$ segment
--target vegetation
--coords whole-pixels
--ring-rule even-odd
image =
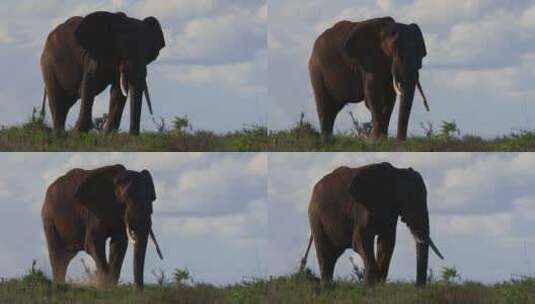
[[[138,136],[131,136],[126,133],[102,134],[107,117],[105,115],[94,120],[94,130],[86,134],[78,134],[68,131],[60,136],[54,135],[51,128],[45,123],[43,118],[35,109],[26,123],[19,126],[5,127],[0,127],[0,151],[267,151],[269,143],[266,126],[247,126],[240,130],[223,134],[217,134],[209,131],[199,130],[194,130],[187,117],[175,117],[169,127],[164,119],[160,117],[152,120],[157,130],[151,132],[147,131],[143,132]]]
[[[454,267],[442,269],[440,279],[435,280],[431,271],[429,284],[421,289],[408,282],[393,282],[370,288],[362,286],[359,278],[354,276],[344,279],[337,279],[331,286],[321,286],[317,277],[308,269],[287,276],[244,280],[239,283],[221,287],[203,283],[195,283],[188,270],[177,269],[168,280],[162,270],[152,272],[158,284],[147,285],[143,292],[136,291],[132,286],[123,284],[116,288],[98,289],[88,285],[72,284],[59,285],[51,283],[41,271],[35,268],[35,261],[30,271],[20,279],[1,279],[0,284],[0,303],[291,303],[477,303],[535,303],[535,279],[527,277],[492,285],[485,285],[476,282],[462,281],[458,272]]]
[[[371,123],[361,123],[350,114],[353,120],[353,128],[345,132],[339,132],[326,142],[322,140],[318,131],[302,114],[298,122],[288,130],[268,131],[266,127],[257,125],[247,126],[240,130],[223,134],[218,134],[208,131],[194,129],[187,116],[173,118],[170,123],[161,117],[153,118],[155,131],[146,131],[137,136],[131,136],[125,133],[104,134],[104,127],[107,119],[105,115],[94,120],[94,130],[86,134],[79,134],[67,131],[61,136],[54,135],[51,128],[46,124],[35,108],[29,120],[20,126],[0,127],[0,151],[218,151],[222,152],[229,151],[271,151],[275,152],[326,151],[424,151],[428,152],[481,151],[535,151],[535,131],[515,131],[509,135],[491,139],[486,139],[472,135],[463,135],[455,121],[443,121],[436,130],[431,122],[420,124],[423,135],[409,137],[407,141],[401,142],[391,138],[374,141],[369,138]]]
[[[437,131],[431,123],[421,123],[421,127],[424,135],[412,136],[405,141],[401,142],[392,138],[373,141],[368,137],[371,131],[371,123],[359,123],[350,112],[353,122],[353,129],[347,132],[339,132],[326,142],[322,140],[319,131],[308,121],[304,119],[304,114],[301,114],[300,120],[291,129],[279,131],[269,131],[270,151],[363,151],[407,151],[416,152],[420,151],[431,152],[480,151],[484,152],[491,151],[535,151],[535,131],[515,131],[509,135],[491,139],[486,139],[472,135],[462,135],[460,130],[455,121],[443,121]]]

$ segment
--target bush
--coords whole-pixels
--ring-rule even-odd
[[[453,267],[443,267],[441,271],[441,278],[440,282],[447,284],[453,284],[458,283],[461,281],[461,277],[455,266],[451,266]]]
[[[192,127],[187,116],[187,115],[183,117],[174,116],[172,124],[173,124],[173,131],[177,133],[184,134],[188,133],[188,131],[192,132]]]
[[[175,285],[180,286],[184,286],[190,283],[193,283],[193,279],[188,269],[187,268],[182,270],[177,268],[174,272],[173,275],[173,281]]]
[[[31,269],[27,271],[27,273],[21,278],[21,282],[23,286],[31,287],[41,285],[49,285],[52,281],[46,276],[44,272],[36,267],[36,260],[33,260],[32,263]]]

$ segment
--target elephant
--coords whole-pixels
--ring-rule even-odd
[[[394,167],[389,163],[378,163],[356,168],[338,167],[314,185],[308,210],[311,233],[305,255],[301,261],[301,270],[305,267],[307,258],[312,242],[314,242],[321,275],[321,283],[328,283],[332,281],[335,264],[338,258],[346,249],[351,248],[360,255],[364,265],[364,284],[369,286],[386,281],[391,258],[394,250],[398,217],[407,225],[416,242],[417,270],[416,285],[424,285],[427,280],[428,252],[429,247],[442,259],[444,258],[430,237],[429,216],[427,206],[427,193],[424,181],[421,175],[411,168],[403,169]],[[374,244],[377,235],[377,256],[374,252]]]
[[[360,22],[340,21],[320,35],[316,40],[308,63],[309,73],[321,129],[322,138],[327,139],[332,135],[335,118],[340,110],[348,103],[356,103],[364,101],[372,116],[372,138],[376,139],[388,136],[389,123],[396,99],[397,94],[400,98],[400,105],[397,134],[397,139],[406,140],[408,123],[416,85],[422,95],[425,107],[430,110],[419,80],[419,71],[422,66],[422,60],[427,54],[425,43],[422,32],[417,24],[408,25],[396,22],[392,17],[383,17]]]
[[[48,96],[54,132],[60,133],[64,130],[67,114],[77,100],[81,98],[80,113],[74,130],[78,132],[87,132],[93,127],[92,118],[92,108],[95,97],[111,84],[109,111],[105,129],[107,133],[118,130],[126,100],[130,98],[130,134],[139,135],[142,104],[142,98],[144,94],[151,115],[152,108],[148,86],[146,81],[147,65],[154,61],[165,46],[165,41],[160,22],[153,16],[141,20],[131,18],[122,12],[114,13],[98,11],[83,17],[78,16],[72,17],[55,28],[47,37],[40,60],[42,74],[45,86],[41,114],[44,118],[46,100]]]
[[[96,265],[99,286],[112,286],[117,284],[129,239],[134,248],[133,263],[135,286],[142,289],[144,282],[144,263],[148,238],[152,239],[159,257],[164,259],[152,229],[153,202],[156,198],[153,180],[149,171],[144,170],[140,172],[128,170],[121,164],[89,170],[74,168],[51,183],[47,190],[41,212],[43,226],[48,248],[54,282],[64,283],[69,261],[80,251],[84,251],[92,257]],[[108,259],[106,259],[106,242],[110,238]]]

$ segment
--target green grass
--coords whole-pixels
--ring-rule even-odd
[[[137,291],[129,285],[106,289],[97,289],[93,287],[68,285],[55,285],[45,278],[28,280],[24,278],[0,281],[0,303],[164,303],[297,303],[449,303],[535,303],[535,280],[528,278],[491,285],[485,285],[475,282],[452,282],[440,280],[431,283],[420,289],[407,282],[393,282],[368,289],[352,279],[338,279],[330,286],[322,288],[317,280],[308,274],[298,273],[287,276],[250,280],[222,287],[217,287],[212,285],[192,282],[188,284],[167,283],[146,286],[143,292]]]
[[[454,122],[442,122],[439,130],[435,131],[431,124],[422,126],[426,135],[409,137],[406,141],[398,141],[392,138],[375,141],[370,140],[365,133],[370,130],[364,130],[356,121],[354,130],[336,134],[326,142],[321,139],[320,134],[310,122],[304,120],[302,116],[300,121],[291,129],[279,131],[269,131],[270,150],[275,152],[304,151],[323,151],[327,152],[354,151],[374,152],[379,151],[440,152],[453,152],[464,151],[468,152],[507,151],[516,152],[535,151],[535,131],[520,131],[514,132],[509,135],[491,139],[484,139],[478,136],[468,135],[461,136],[461,133]]]
[[[216,134],[212,132],[192,129],[187,118],[174,117],[171,128],[167,127],[163,119],[155,123],[158,131],[150,132],[143,132],[138,136],[131,136],[126,133],[115,133],[106,135],[98,131],[78,134],[68,131],[60,136],[54,135],[50,128],[34,113],[29,120],[22,125],[0,128],[0,151],[239,151],[267,151],[269,142],[267,135],[267,128],[263,126],[249,126],[237,131],[221,134]],[[101,128],[102,122],[97,119],[95,125]]]
[[[353,130],[336,134],[326,142],[321,139],[319,133],[312,124],[304,119],[304,114],[294,126],[287,130],[269,131],[263,126],[249,126],[237,131],[220,134],[208,131],[193,129],[187,117],[175,117],[168,126],[166,121],[161,118],[153,120],[157,130],[150,132],[146,131],[137,136],[131,136],[126,133],[116,133],[105,135],[100,131],[107,117],[94,119],[97,131],[81,134],[68,131],[61,136],[55,136],[50,129],[34,111],[28,121],[20,125],[0,128],[0,151],[218,151],[222,152],[231,151],[241,152],[248,151],[298,152],[305,151],[357,151],[372,152],[377,151],[444,152],[465,151],[469,152],[506,151],[518,152],[535,151],[535,131],[517,131],[505,136],[492,139],[486,139],[471,135],[462,135],[455,122],[443,121],[438,130],[434,130],[431,124],[421,125],[425,135],[409,137],[406,141],[401,142],[392,138],[373,141],[368,138],[369,124],[361,124],[355,120]]]

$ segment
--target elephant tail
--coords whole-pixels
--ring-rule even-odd
[[[311,246],[313,240],[313,236],[311,233],[310,235],[308,245],[305,254],[301,260],[300,268],[300,272],[304,271],[304,270],[306,266],[307,259]]]
[[[46,87],[43,91],[43,97],[41,109],[40,114],[41,112],[41,118],[44,120],[46,113],[45,104],[46,106],[46,98],[47,96],[46,91]]]

